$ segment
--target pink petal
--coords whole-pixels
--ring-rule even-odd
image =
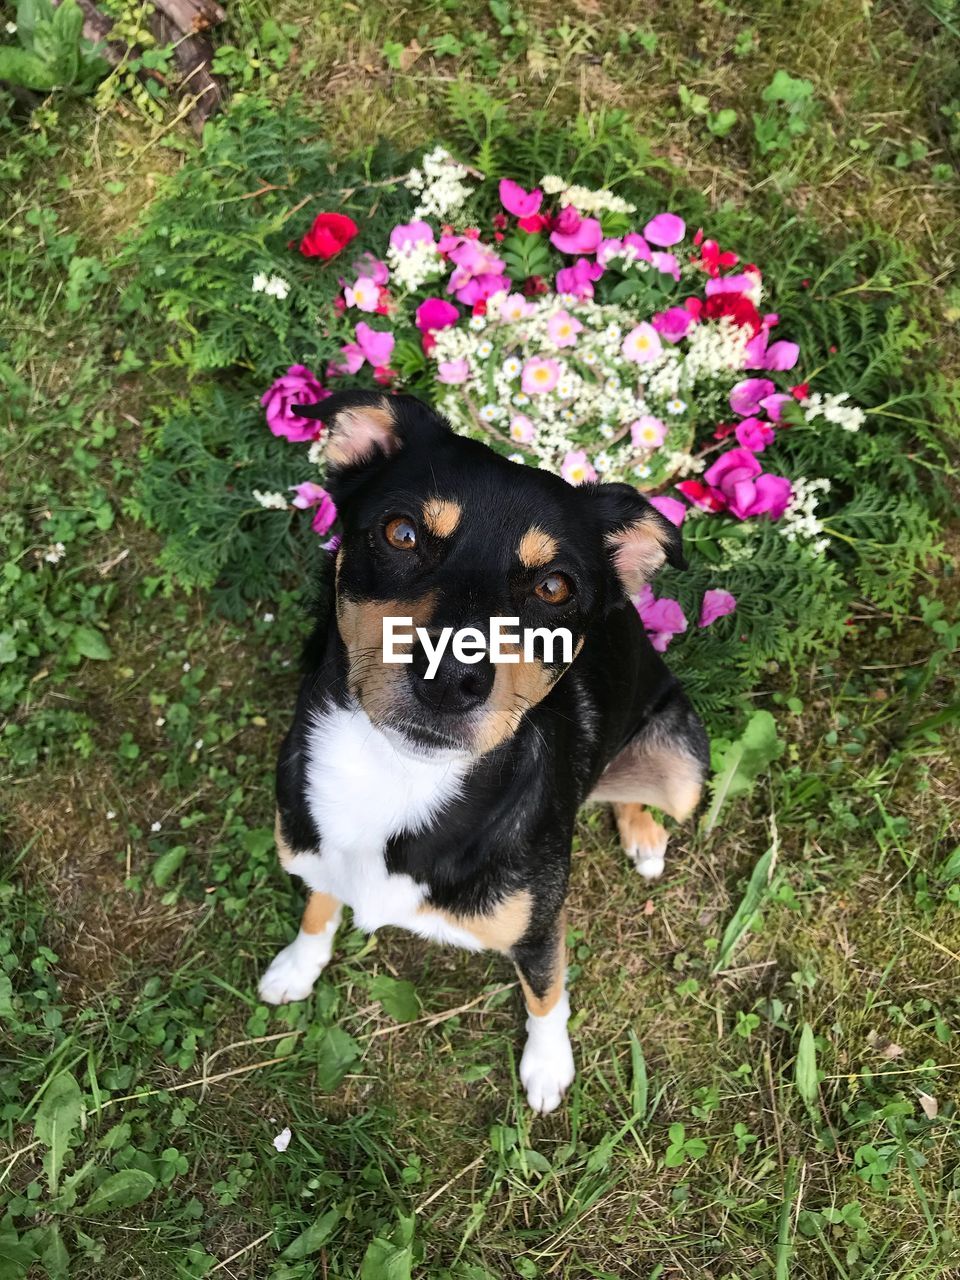
[[[657,495],[648,499],[651,505],[673,524],[679,527],[683,522],[687,510],[684,504],[678,500],[665,495]]]
[[[529,217],[538,213],[542,203],[543,193],[538,187],[529,193],[521,186],[509,179],[501,179],[499,186],[499,194],[502,205],[509,213],[521,218]]]
[[[768,370],[784,371],[792,369],[796,365],[799,355],[799,345],[789,341],[781,340],[772,344],[766,352],[763,367]]]
[[[643,234],[648,242],[663,247],[668,247],[676,244],[683,239],[686,229],[683,219],[676,215],[668,212],[664,212],[657,215],[648,222],[644,228]]]
[[[737,603],[736,598],[728,591],[716,588],[707,590],[704,594],[697,626],[702,628],[708,626],[717,619],[728,615],[735,610]]]

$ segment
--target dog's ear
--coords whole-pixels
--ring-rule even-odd
[[[366,390],[343,390],[315,404],[294,407],[294,411],[301,416],[322,421],[328,431],[325,453],[328,468],[334,472],[344,471],[392,455],[416,438],[450,429],[426,404],[413,397]]]
[[[621,586],[627,595],[636,594],[666,562],[679,569],[686,568],[679,528],[665,517],[633,487],[624,483],[583,485],[580,491],[591,504],[600,524],[608,551]]]

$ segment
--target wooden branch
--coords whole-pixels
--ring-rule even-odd
[[[209,40],[198,34],[182,36],[181,31],[166,14],[158,14],[153,20],[160,45],[172,44],[174,48],[174,61],[181,74],[180,89],[193,95],[198,95],[198,100],[189,113],[190,122],[199,133],[208,118],[218,110],[223,103],[224,93],[221,83],[210,73],[209,67],[213,56],[213,47]],[[179,7],[185,6],[190,0],[175,0]],[[166,3],[157,7],[168,8]]]
[[[223,22],[226,16],[224,9],[214,0],[153,0],[155,5],[174,25],[179,31],[186,35],[195,35]]]

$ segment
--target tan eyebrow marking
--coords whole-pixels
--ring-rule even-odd
[[[423,518],[430,531],[439,537],[449,537],[456,529],[462,517],[463,513],[461,506],[453,500],[436,497],[428,500],[423,509]]]
[[[521,563],[528,568],[536,568],[550,563],[557,555],[559,549],[556,540],[537,525],[530,527],[523,536],[518,547],[518,553]]]

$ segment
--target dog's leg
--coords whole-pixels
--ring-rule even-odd
[[[641,876],[652,880],[662,874],[668,838],[667,832],[640,803],[618,803],[614,802],[613,808],[623,848]]]
[[[262,1000],[270,1004],[280,1004],[302,1000],[309,996],[318,977],[331,958],[335,936],[341,918],[342,904],[330,895],[320,892],[310,892],[299,931],[294,941],[278,953],[262,977],[259,986],[259,993]]]
[[[526,1026],[527,1038],[520,1065],[520,1076],[529,1104],[534,1111],[545,1114],[556,1109],[576,1073],[567,1027],[570,1009],[566,988],[565,923],[562,913],[551,931],[533,941],[525,940],[515,946],[511,951],[525,999],[527,1014]]]

